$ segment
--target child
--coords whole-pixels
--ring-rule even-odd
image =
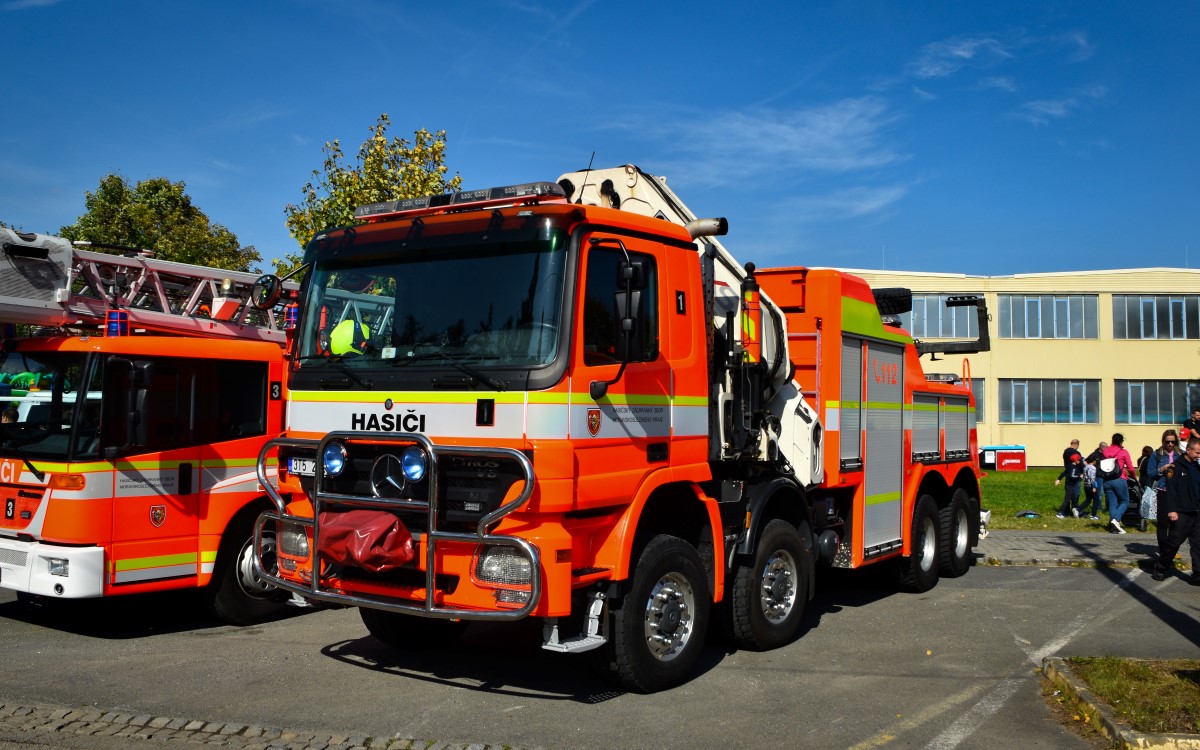
[[[1077,519],[1080,515],[1078,504],[1081,484],[1084,476],[1082,457],[1076,450],[1069,454],[1070,462],[1055,481],[1057,487],[1065,477],[1064,499],[1057,514],[1057,518],[1065,518],[1068,512]]]
[[[1098,513],[1100,509],[1101,500],[1098,494],[1098,485],[1096,471],[1098,460],[1093,458],[1084,463],[1083,468],[1084,477],[1083,482],[1085,497],[1080,509],[1081,513],[1086,511],[1090,503],[1092,509],[1088,520],[1099,521]]]

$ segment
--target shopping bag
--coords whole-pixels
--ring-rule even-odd
[[[1141,517],[1148,520],[1156,520],[1157,514],[1157,491],[1155,487],[1151,486],[1144,489],[1141,497],[1139,509]]]

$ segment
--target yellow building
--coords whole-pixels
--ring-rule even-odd
[[[991,352],[949,356],[936,362],[922,359],[927,372],[963,372],[968,365],[977,402],[977,426],[980,445],[1025,445],[1029,466],[1060,466],[1062,453],[1072,438],[1079,438],[1084,455],[1119,431],[1136,462],[1144,445],[1159,447],[1164,428],[1178,428],[1193,408],[1200,408],[1200,269],[1147,268],[1122,270],[980,276],[961,274],[851,270],[875,288],[906,287],[913,291],[914,310],[902,317],[904,327],[920,340],[975,338],[977,331],[975,308],[946,308],[943,303],[948,295],[983,295],[990,316]]]

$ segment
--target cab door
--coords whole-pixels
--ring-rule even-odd
[[[582,508],[629,503],[648,474],[670,465],[672,374],[669,362],[669,343],[661,326],[662,312],[661,274],[663,267],[663,246],[643,239],[600,235],[583,244],[575,325],[572,355],[570,433],[576,456],[577,507]],[[590,391],[593,383],[607,383],[600,398],[593,398]]]
[[[200,472],[200,454],[195,419],[198,369],[189,361],[169,358],[140,358],[134,361],[129,416],[133,425],[126,433],[130,440],[114,462],[113,547],[108,579],[113,586],[140,584],[139,588],[169,588],[190,583],[184,580],[198,575],[198,515]]]

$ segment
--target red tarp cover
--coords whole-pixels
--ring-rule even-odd
[[[337,513],[322,512],[319,517],[320,535],[318,553],[321,558],[334,563],[366,569],[377,573],[401,567],[409,563],[416,556],[411,535],[400,519],[388,512],[361,509]]]

